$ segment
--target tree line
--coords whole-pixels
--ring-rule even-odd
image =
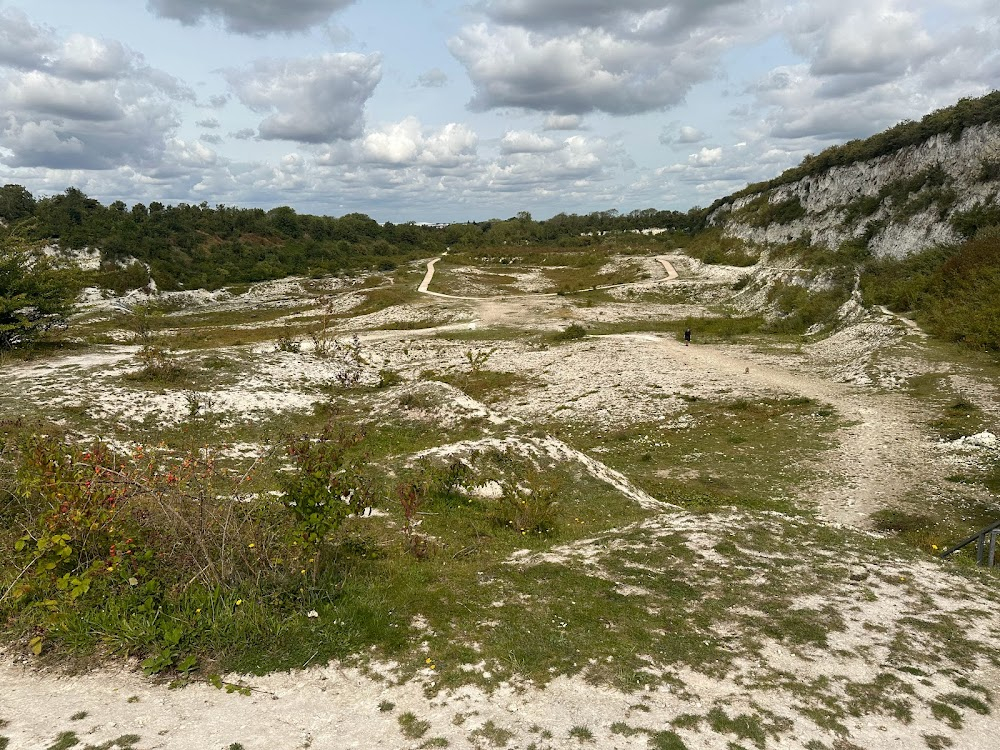
[[[337,217],[302,214],[285,205],[268,210],[206,204],[135,203],[130,207],[120,200],[105,205],[71,186],[64,193],[37,199],[22,186],[9,184],[0,189],[0,215],[9,241],[53,244],[65,249],[93,248],[101,250],[101,285],[118,290],[143,286],[152,278],[159,289],[213,288],[297,275],[321,275],[359,270],[390,270],[405,261],[442,252],[448,247],[469,248],[527,244],[585,246],[603,233],[646,229],[656,227],[691,232],[698,221],[694,213],[645,209],[622,214],[614,210],[581,215],[561,213],[545,221],[535,221],[527,211],[510,218],[432,226],[409,223],[380,223],[360,212]]]

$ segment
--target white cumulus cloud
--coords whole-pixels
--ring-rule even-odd
[[[365,105],[381,79],[381,58],[379,54],[335,53],[313,58],[286,60],[258,60],[250,68],[226,71],[225,75],[237,98],[254,112],[269,115],[258,125],[259,136],[265,140],[286,140],[307,143],[317,143],[356,138],[362,133]]]

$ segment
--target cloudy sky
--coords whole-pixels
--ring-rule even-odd
[[[455,221],[508,217],[525,210],[542,219],[557,213],[654,208],[686,210],[792,166],[808,154],[1000,87],[1000,8],[996,0],[87,0],[0,0],[0,183],[20,183],[37,195],[55,194],[72,185],[101,200],[182,202],[270,207],[287,204],[302,212],[335,215],[359,210],[381,221]]]

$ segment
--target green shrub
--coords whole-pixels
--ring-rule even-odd
[[[587,335],[587,331],[585,327],[577,323],[573,323],[568,326],[562,331],[554,335],[553,339],[557,341],[566,341],[579,339],[583,338]]]
[[[32,257],[3,240],[0,244],[0,351],[32,341],[48,330],[65,325],[66,318],[81,284],[79,274],[54,267],[45,257]]]
[[[556,485],[544,483],[537,474],[530,472],[517,477],[507,477],[501,480],[502,496],[498,499],[494,517],[497,523],[522,534],[537,534],[546,535],[556,531],[558,519],[558,499],[559,489]]]
[[[794,196],[784,200],[772,202],[770,193],[765,193],[747,204],[736,214],[735,218],[742,220],[754,227],[763,228],[772,224],[785,225],[805,216],[807,212],[798,197]]]
[[[889,258],[869,261],[862,276],[862,286],[867,303],[886,305],[896,311],[912,311],[920,324],[933,335],[980,350],[1000,351],[1000,230],[985,230],[969,241],[958,246],[933,248],[898,260]]]

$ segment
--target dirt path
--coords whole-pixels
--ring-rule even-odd
[[[418,292],[439,298],[469,301],[504,300],[527,298],[545,298],[558,297],[559,293],[529,293],[514,295],[507,294],[484,297],[462,296],[430,291],[429,286],[434,276],[436,263],[441,260],[441,256],[428,262],[425,274],[418,288]],[[664,278],[647,281],[598,286],[587,291],[627,288],[638,288],[654,286],[658,284],[678,278],[678,274],[669,261],[666,256],[656,256],[655,260],[662,265],[666,274]]]
[[[845,424],[835,434],[836,444],[820,468],[820,478],[807,489],[808,499],[816,504],[822,516],[835,523],[865,528],[870,514],[887,506],[918,484],[927,480],[932,467],[928,457],[936,454],[935,444],[921,427],[905,397],[892,394],[878,393],[860,386],[829,381],[732,355],[718,347],[697,345],[688,347],[679,342],[657,336],[637,334],[601,337],[625,339],[653,348],[667,351],[679,367],[691,372],[690,379],[712,377],[756,386],[761,390],[806,397],[832,406]]]

